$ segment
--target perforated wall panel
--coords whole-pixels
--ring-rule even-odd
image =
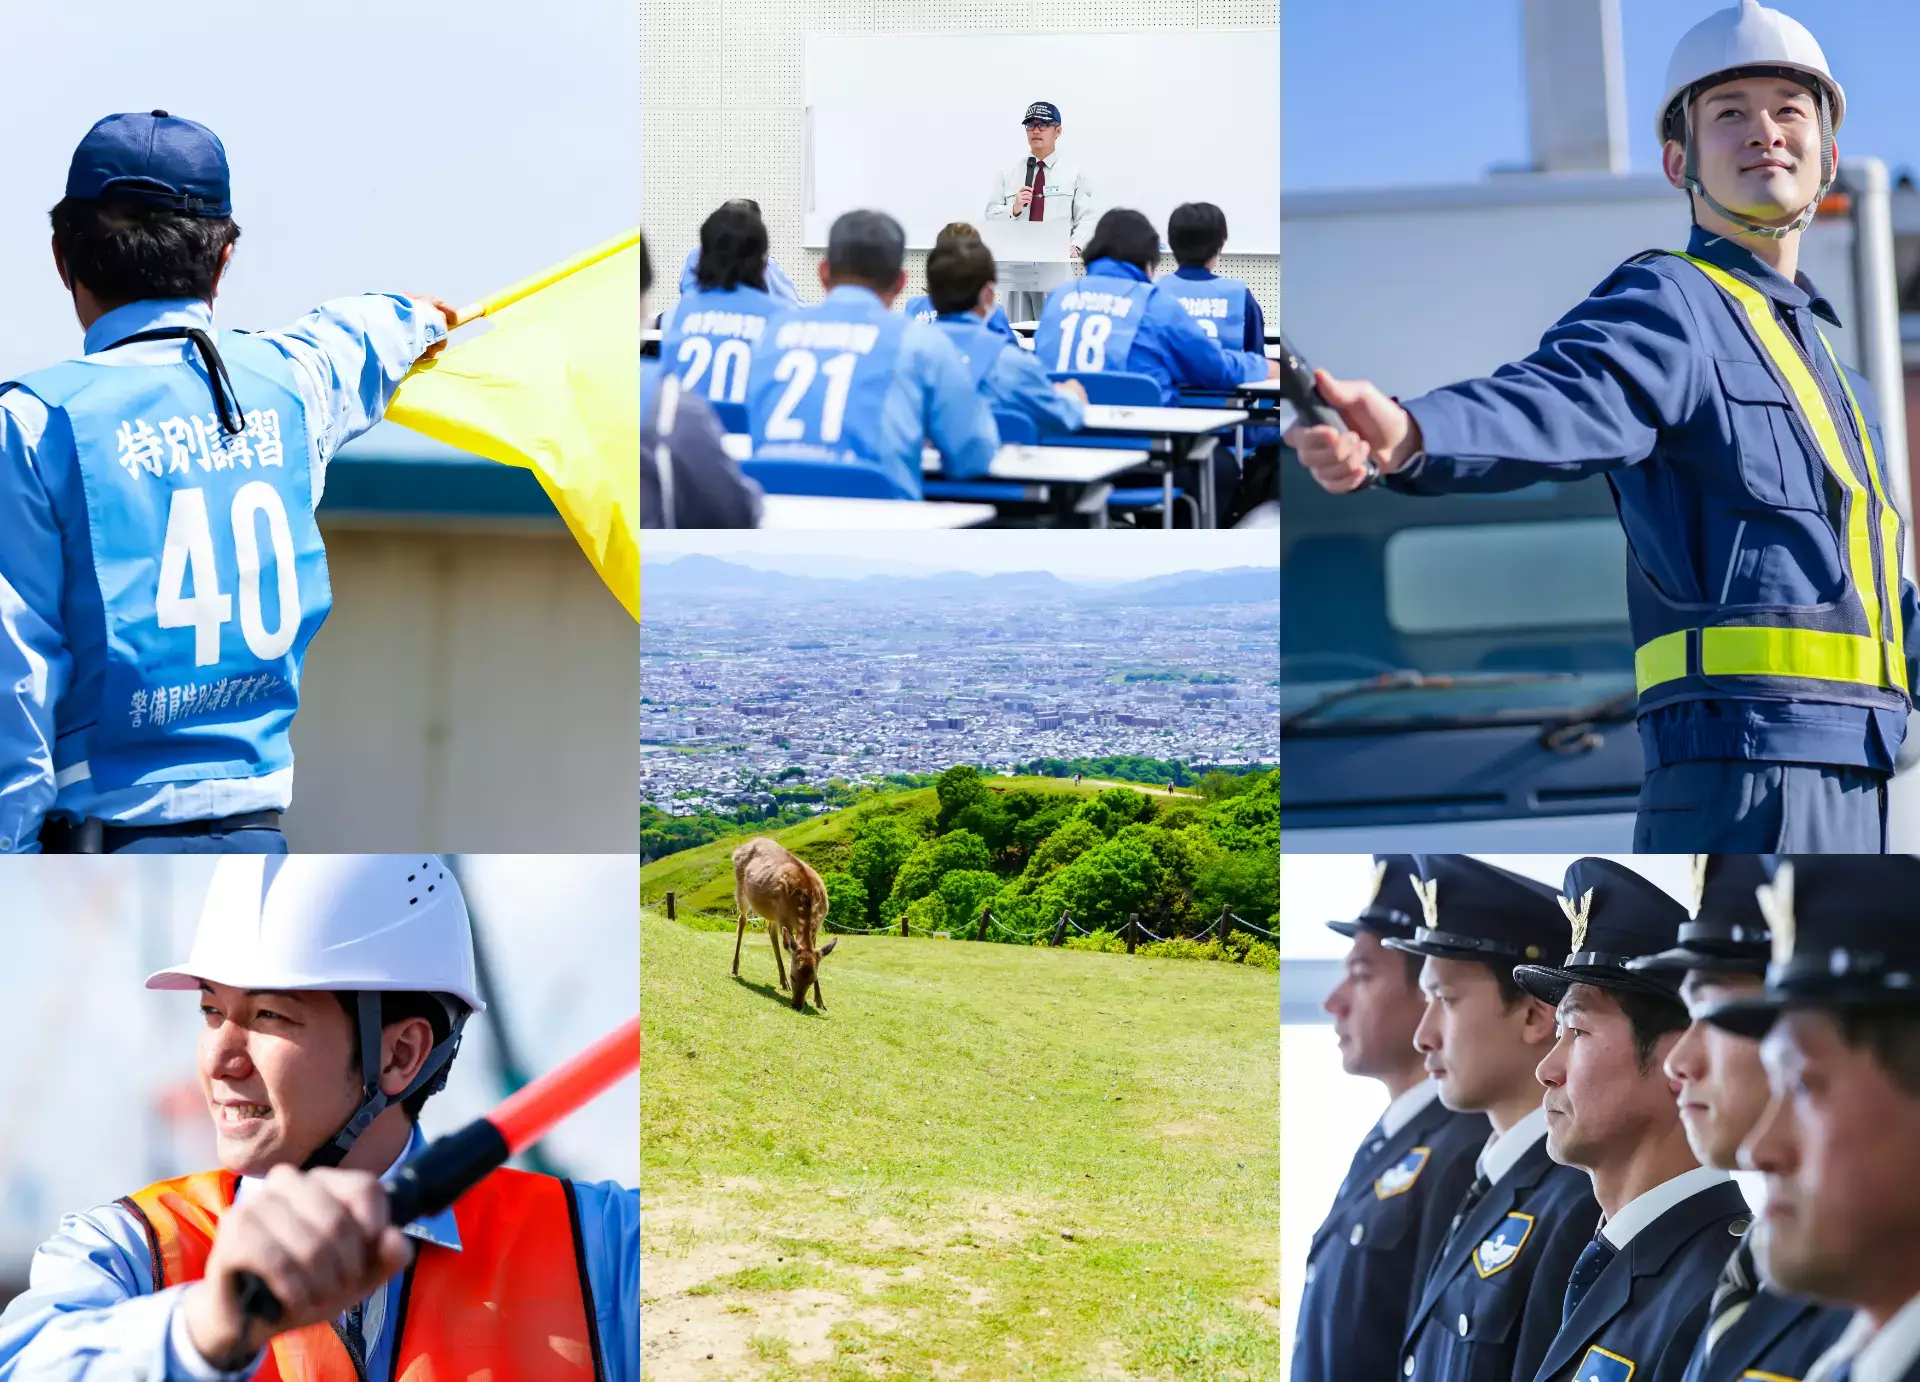
[[[1082,0],[646,0],[642,7],[642,220],[657,277],[649,308],[663,312],[675,301],[680,266],[698,242],[699,224],[726,197],[749,197],[759,201],[768,224],[771,254],[794,279],[805,301],[819,299],[818,252],[800,247],[800,224],[803,37],[809,31],[1021,30],[1039,32],[1238,27],[1275,28],[1274,59],[1278,67],[1277,0],[1108,0],[1095,12]],[[1247,282],[1271,322],[1278,319],[1278,256],[1228,256],[1219,271]],[[924,253],[908,255],[909,293],[924,292]],[[1163,95],[1170,98],[1182,89],[1171,79]]]

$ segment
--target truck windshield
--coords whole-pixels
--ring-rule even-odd
[[[1386,725],[1535,723],[1609,710],[1608,719],[1631,714],[1633,664],[1624,588],[1625,543],[1604,483],[1545,483],[1507,494],[1409,497],[1377,489],[1343,497],[1325,494],[1287,457],[1283,525],[1281,706],[1287,732],[1357,733]]]

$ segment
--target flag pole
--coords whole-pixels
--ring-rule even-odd
[[[632,247],[638,244],[639,232],[637,228],[568,259],[542,272],[525,279],[460,309],[450,327],[462,326],[482,316],[489,315],[549,286],[570,275]]]

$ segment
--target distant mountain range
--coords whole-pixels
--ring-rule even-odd
[[[1276,568],[1245,567],[1175,573],[1122,584],[1077,584],[1043,571],[982,574],[953,571],[930,575],[874,575],[857,578],[811,577],[757,569],[714,557],[694,554],[667,561],[645,561],[642,570],[643,601],[718,602],[758,599],[785,602],[831,601],[891,604],[950,599],[1035,602],[1062,601],[1121,606],[1184,606],[1278,602],[1279,574]]]

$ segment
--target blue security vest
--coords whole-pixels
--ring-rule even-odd
[[[1909,703],[1900,602],[1903,525],[1884,491],[1871,435],[1847,376],[1822,332],[1813,331],[1846,392],[1843,399],[1829,398],[1809,360],[1757,289],[1718,266],[1689,255],[1670,256],[1699,270],[1677,275],[1698,320],[1730,319],[1756,350],[1758,365],[1715,360],[1729,397],[1773,404],[1736,413],[1736,422],[1756,430],[1739,436],[1741,478],[1760,501],[1818,506],[1818,485],[1838,495],[1836,539],[1847,575],[1843,587],[1822,603],[1798,605],[1684,604],[1662,591],[1629,546],[1627,580],[1639,713],[1677,702],[1737,697],[1786,701],[1817,700],[1904,711]],[[1781,457],[1818,457],[1813,475],[1792,477],[1805,496],[1787,486]],[[1840,438],[1850,428],[1865,464],[1858,464]],[[1636,263],[1668,257],[1654,250]]]
[[[1246,305],[1249,291],[1245,282],[1217,276],[1206,282],[1171,276],[1160,281],[1163,290],[1175,297],[1205,333],[1233,349],[1243,349],[1246,329]]]
[[[1154,290],[1153,283],[1102,275],[1071,280],[1054,288],[1047,296],[1035,337],[1035,355],[1048,372],[1128,372],[1128,356]]]
[[[908,319],[868,301],[829,301],[773,319],[752,358],[748,397],[753,454],[757,458],[882,465],[882,413],[898,364]]]
[[[66,599],[74,678],[57,711],[56,774],[84,765],[100,792],[140,785],[260,776],[292,765],[288,728],[295,713],[304,651],[331,607],[331,591],[324,548],[313,514],[310,440],[291,365],[278,350],[241,332],[210,332],[227,370],[245,430],[229,435],[212,409],[209,381],[192,347],[177,365],[135,366],[102,363],[97,354],[25,375],[17,384],[48,407],[50,428],[70,431],[85,501],[96,598]]]
[[[960,317],[936,318],[935,325],[946,335],[967,366],[974,388],[979,391],[1002,350],[1021,348],[1009,345],[1005,339],[971,314]]]
[[[792,309],[765,292],[746,286],[729,289],[699,289],[681,296],[663,333],[660,357],[664,365],[678,375],[687,388],[718,402],[743,403],[746,398],[752,348],[762,335],[768,319]]]
[[[908,319],[930,324],[936,321],[939,315],[933,305],[929,296],[922,294],[909,300],[904,310]],[[1004,308],[996,303],[984,321],[987,328],[1008,342],[1014,342],[1014,333]]]

